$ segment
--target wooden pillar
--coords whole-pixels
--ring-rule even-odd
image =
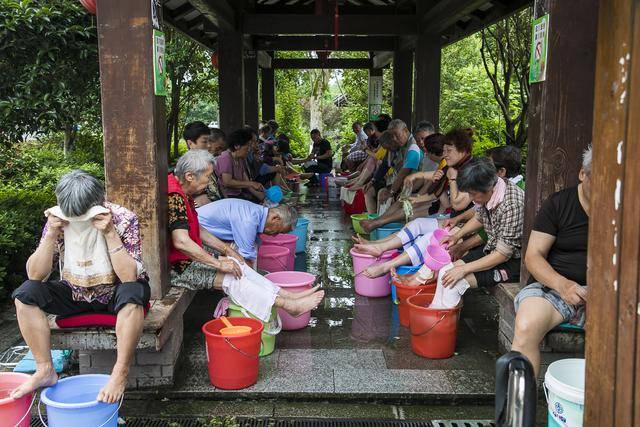
[[[256,51],[248,51],[245,53],[244,66],[244,100],[245,124],[247,124],[253,128],[257,129],[259,120],[258,103],[258,69]]]
[[[262,120],[266,120],[275,119],[275,76],[273,68],[261,68],[261,95],[262,109],[261,114]]]
[[[149,275],[153,299],[164,295],[169,287],[168,277],[167,204],[167,155],[165,99],[154,94],[151,9],[149,0],[112,0],[98,2],[97,18],[105,165],[106,185],[108,199],[137,213],[141,227],[144,264]]]
[[[588,262],[588,315],[586,333],[586,387],[584,425],[608,427],[640,426],[640,365],[639,290],[640,230],[638,189],[640,185],[640,69],[640,3],[636,0],[601,0],[599,4],[593,133],[594,155],[591,181]],[[582,6],[572,8],[575,12],[585,10]]]
[[[244,114],[244,78],[243,41],[242,34],[236,31],[220,31],[218,35],[219,67],[219,105],[220,127],[224,132],[229,133],[244,126],[245,121]]]
[[[423,33],[418,36],[415,51],[415,92],[414,105],[415,119],[416,123],[424,120],[429,121],[438,127],[439,121],[440,85],[441,51],[441,41],[439,36],[430,34]]]
[[[550,194],[577,183],[581,162],[581,154],[591,141],[593,109],[593,91],[598,0],[578,0],[569,2],[558,0],[537,0],[535,9],[539,17],[549,12],[549,39],[546,81],[531,84],[529,111],[528,148],[525,205],[525,218],[523,246],[525,248],[537,212],[542,203]],[[523,267],[521,278],[525,281],[528,274]]]
[[[412,122],[412,97],[413,93],[412,89],[413,85],[413,52],[410,50],[397,50],[394,52],[393,67],[393,95],[392,114],[393,118],[402,119],[411,130]]]

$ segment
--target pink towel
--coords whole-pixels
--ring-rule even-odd
[[[505,195],[506,189],[506,182],[502,178],[498,178],[493,190],[493,193],[489,201],[487,202],[486,207],[488,210],[492,210],[500,204],[503,200]]]

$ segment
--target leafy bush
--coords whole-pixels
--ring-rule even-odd
[[[95,175],[100,179],[104,179],[104,170],[101,162],[94,161],[99,157],[95,149],[84,151],[77,150],[65,159],[59,143],[54,136],[51,141],[23,143],[0,149],[0,297],[5,296],[25,279],[25,262],[37,245],[42,227],[45,221],[43,211],[56,203],[54,190],[60,176],[74,169],[83,169]],[[87,136],[79,139],[87,147],[96,144],[96,140]]]

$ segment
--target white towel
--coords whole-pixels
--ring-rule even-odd
[[[347,204],[352,204],[355,198],[356,194],[356,192],[344,187],[341,187],[340,192],[340,199],[346,203]]]
[[[99,214],[108,213],[109,209],[103,206],[95,206],[89,209],[84,215],[77,217],[69,217],[64,214],[59,206],[55,206],[45,211],[45,216],[53,215],[68,222],[64,229],[64,247],[62,251],[60,263],[61,278],[76,286],[89,287],[98,285],[115,283],[117,278],[111,263],[107,245],[103,234],[92,225],[92,219]]]
[[[239,280],[232,274],[226,274],[222,284],[222,289],[231,299],[235,304],[240,306],[256,317],[264,322],[268,322],[271,316],[271,311],[274,304],[280,288],[272,282],[252,269],[246,264],[241,264],[233,258],[229,257],[241,267],[243,275]]]
[[[455,308],[460,302],[462,296],[470,286],[466,279],[461,279],[451,288],[444,287],[442,283],[442,278],[445,273],[454,267],[454,263],[450,263],[439,271],[436,290],[433,301],[428,308],[440,309]]]

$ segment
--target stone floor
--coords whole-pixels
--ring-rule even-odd
[[[491,297],[481,292],[467,293],[459,327],[456,355],[446,360],[427,360],[411,353],[409,331],[399,325],[396,305],[388,298],[370,298],[356,295],[353,289],[353,275],[350,254],[351,221],[341,210],[339,201],[315,190],[299,201],[300,214],[311,221],[307,252],[296,257],[296,268],[318,275],[326,292],[324,303],[314,311],[308,327],[299,331],[282,331],[277,338],[277,350],[271,355],[261,359],[259,380],[253,387],[239,391],[215,390],[208,378],[201,325],[210,318],[220,295],[213,292],[201,292],[186,314],[184,351],[176,384],[173,388],[155,390],[159,395],[168,398],[202,397],[217,398],[239,398],[332,399],[343,399],[428,402],[489,403],[493,400],[495,362],[497,355],[497,306]],[[148,392],[137,392],[139,399],[148,396]]]

